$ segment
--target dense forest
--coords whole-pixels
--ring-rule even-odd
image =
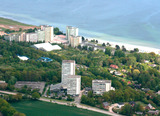
[[[31,47],[34,43],[18,42],[10,42],[0,39],[0,80],[5,80],[8,84],[6,88],[0,88],[3,89],[14,90],[14,84],[18,81],[44,81],[50,84],[53,83],[53,84],[61,82],[61,66],[62,60],[75,60],[77,64],[81,65],[82,67],[76,69],[76,73],[82,76],[82,89],[86,87],[91,87],[93,79],[103,79],[112,80],[112,86],[115,87],[116,91],[112,91],[105,93],[101,96],[91,95],[86,96],[82,96],[82,102],[93,106],[102,104],[102,102],[107,101],[113,103],[119,102],[140,101],[144,103],[151,103],[155,106],[160,106],[160,99],[159,95],[154,94],[160,89],[160,57],[154,53],[138,53],[138,50],[136,49],[130,52],[126,50],[124,46],[122,50],[118,45],[115,49],[108,46],[106,47],[106,51],[104,52],[100,50],[94,51],[91,49],[87,50],[86,47],[81,48],[79,45],[77,48],[72,48],[69,46],[65,46],[61,44],[60,45],[63,49],[59,51],[44,52],[44,51],[37,50]],[[114,71],[119,71],[124,75],[118,76],[109,72],[114,69],[111,69],[110,67],[111,64],[117,65],[119,68]],[[51,62],[43,62],[36,60],[41,57],[48,57],[54,60]],[[23,55],[29,57],[29,61],[21,61],[17,56],[17,54],[23,56]],[[148,92],[142,91],[141,88],[148,88],[151,90]],[[143,63],[146,59],[149,63]],[[139,88],[138,88],[134,85],[139,85]],[[154,63],[155,67],[151,67]],[[122,72],[123,69],[126,72]],[[113,54],[113,50],[115,53]]]

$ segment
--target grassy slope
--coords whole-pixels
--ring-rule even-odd
[[[14,21],[10,19],[2,18],[0,16],[0,24],[7,25],[14,25],[27,26],[31,26],[33,25],[29,25],[15,21]]]
[[[15,103],[10,104],[17,110],[26,114],[26,116],[108,116],[100,113],[99,113],[86,110],[82,109],[79,109],[74,107],[66,106],[55,104],[39,101],[25,101],[21,102]]]

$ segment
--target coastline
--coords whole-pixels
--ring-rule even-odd
[[[100,38],[96,38],[92,37],[94,38],[89,37],[85,38],[89,40],[90,41],[94,39],[99,41],[97,42],[100,44],[107,43],[105,44],[110,43],[111,45],[111,47],[115,48],[116,44],[117,45],[121,46],[119,47],[126,46],[124,47],[128,50],[134,50],[134,48],[138,48],[139,50],[139,52],[144,53],[148,53],[153,52],[159,55],[160,55],[160,49],[156,48],[143,46],[134,44],[125,43],[119,42],[115,42],[108,40],[104,40]],[[8,19],[14,21],[16,21],[16,20],[13,19],[15,18],[8,18],[4,16],[0,16],[0,18]],[[17,21],[18,23],[20,23],[28,25],[28,24],[20,22],[21,21]],[[121,38],[123,37],[118,37]]]
[[[99,38],[85,38],[88,39],[90,41],[94,39],[97,40],[98,40],[98,44],[101,44],[106,43],[104,44],[110,43],[111,45],[111,47],[115,48],[116,45],[119,45],[121,49],[122,46],[126,46],[124,47],[128,50],[134,50],[134,48],[138,48],[140,53],[147,53],[154,52],[156,54],[160,55],[160,49],[149,47],[142,46],[138,45],[134,45],[125,43],[115,42],[104,40],[103,40]]]

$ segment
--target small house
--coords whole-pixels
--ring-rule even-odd
[[[136,103],[133,101],[129,102],[129,104],[133,107],[134,107]]]
[[[118,103],[118,106],[117,106],[120,110],[124,105],[124,103]]]
[[[118,69],[119,67],[116,65],[111,64],[110,67],[114,69]]]
[[[104,109],[108,109],[110,105],[108,102],[103,102],[103,107]]]
[[[149,104],[144,108],[149,110],[153,109],[156,109],[150,104]]]
[[[159,114],[159,110],[154,111],[150,110],[149,112],[148,110],[148,114],[154,115],[158,115]]]

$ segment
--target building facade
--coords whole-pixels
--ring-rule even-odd
[[[45,39],[45,43],[52,42],[54,37],[54,31],[53,33],[54,28],[51,26],[41,26],[41,30],[44,31]]]
[[[66,84],[67,82],[67,77],[70,75],[75,75],[75,61],[73,60],[63,60],[62,63],[62,80],[61,78],[62,82],[62,83]]]
[[[76,47],[82,43],[82,37],[80,36],[70,36],[70,41],[71,47]]]
[[[66,38],[69,42],[70,44],[70,38],[71,34],[73,36],[78,36],[78,28],[70,26],[67,26],[66,29]]]
[[[81,76],[77,75],[70,75],[66,78],[68,78],[67,81],[67,94],[72,95],[79,95],[80,93],[80,91],[81,87],[80,89],[81,85]]]
[[[92,89],[95,94],[104,94],[102,93],[107,92],[111,90],[112,90],[111,84],[111,80],[92,80]]]
[[[38,40],[38,34],[36,33],[26,33],[26,42],[37,42]]]
[[[39,30],[36,32],[38,36],[38,41],[40,42],[44,42],[45,40],[45,32],[41,30]]]

